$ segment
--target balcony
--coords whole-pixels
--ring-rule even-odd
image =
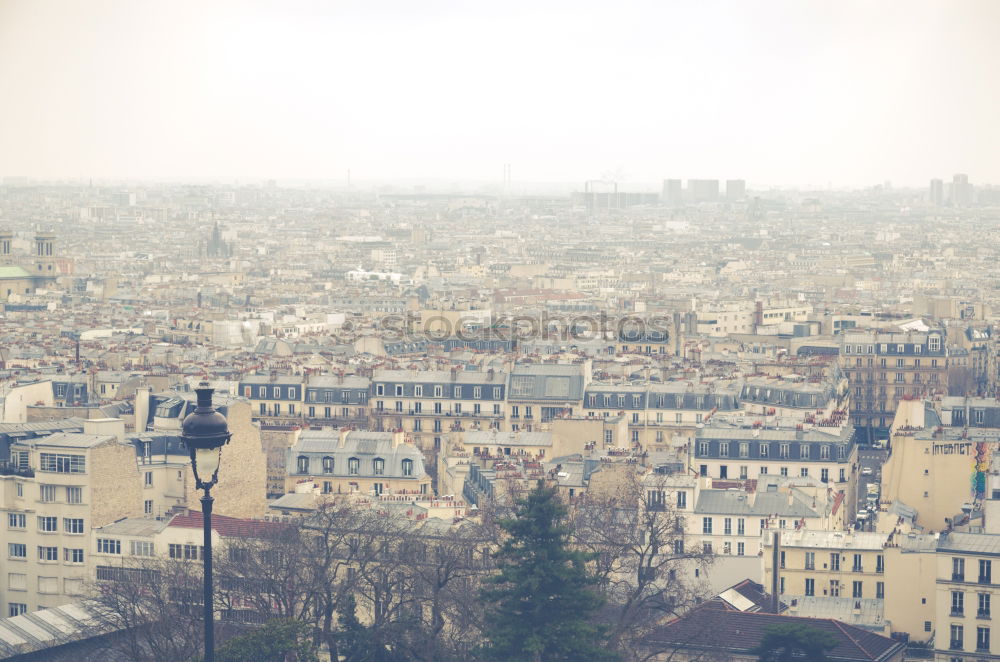
[[[991,578],[990,574],[985,576],[979,576],[978,581],[979,584],[983,584],[990,585],[991,583]]]
[[[33,469],[26,467],[22,468],[8,461],[0,461],[0,476],[16,476],[29,478],[34,477],[35,473]]]
[[[949,646],[949,650],[956,650],[960,651],[963,650],[963,642],[960,640],[951,640]]]
[[[978,619],[987,620],[991,620],[991,612],[988,610],[978,610],[976,617]]]
[[[956,582],[964,582],[965,578],[964,573],[957,573],[953,572],[951,576],[951,581]]]
[[[949,615],[952,617],[964,617],[964,609],[957,609],[953,607],[951,610]]]

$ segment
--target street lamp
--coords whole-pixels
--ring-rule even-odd
[[[204,662],[214,662],[214,603],[212,569],[212,543],[211,514],[214,500],[210,491],[217,481],[222,448],[231,438],[226,418],[213,407],[212,400],[214,390],[203,380],[197,389],[197,408],[183,420],[181,437],[190,454],[197,489],[204,489],[204,494],[201,498],[203,518],[204,553],[204,609],[205,649]]]

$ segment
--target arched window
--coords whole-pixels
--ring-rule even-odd
[[[385,460],[381,458],[375,458],[373,461],[373,475],[384,475]]]
[[[333,473],[334,469],[334,458],[332,457],[326,456],[322,458],[322,465],[323,473],[328,474]]]
[[[359,467],[360,463],[358,458],[351,457],[348,461],[349,475],[358,475],[359,471]]]
[[[309,458],[303,455],[299,455],[297,459],[297,472],[300,474],[307,474],[309,471]]]
[[[402,462],[402,476],[413,476],[413,460],[409,459],[403,459]]]

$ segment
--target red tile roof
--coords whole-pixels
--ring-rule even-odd
[[[235,518],[213,514],[211,524],[213,530],[223,537],[266,537],[288,529],[290,525],[283,523],[258,520]],[[171,519],[167,526],[202,529],[204,525],[203,514],[199,511],[190,511],[185,514],[178,514]]]

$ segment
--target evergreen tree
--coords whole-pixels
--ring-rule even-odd
[[[501,521],[500,525],[508,535],[496,556],[499,574],[488,579],[480,596],[487,605],[486,642],[482,652],[486,659],[519,662],[596,661],[617,659],[617,655],[601,647],[604,630],[590,620],[604,599],[592,588],[596,582],[585,566],[591,555],[570,549],[568,545],[569,528],[564,524],[567,513],[554,488],[548,488],[540,481],[537,487],[516,504],[514,518]]]
[[[805,624],[792,623],[774,625],[765,629],[761,643],[750,652],[758,655],[761,662],[792,662],[792,660],[806,660],[810,662],[824,662],[827,658],[826,651],[833,649],[837,643],[835,638],[827,632]]]
[[[260,628],[231,639],[216,650],[216,659],[221,662],[317,662],[318,658],[315,647],[311,640],[309,624],[287,619],[278,619],[269,622]]]

